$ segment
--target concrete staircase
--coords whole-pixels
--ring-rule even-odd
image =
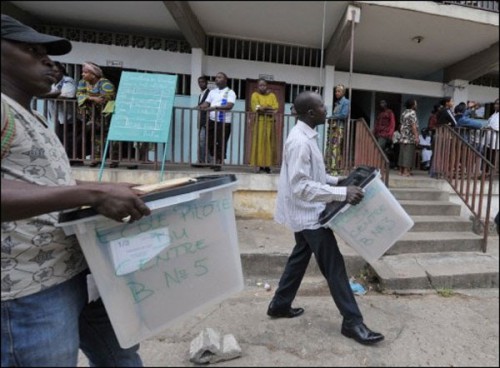
[[[472,232],[472,222],[461,217],[462,205],[450,201],[450,192],[436,187],[434,179],[422,177],[412,180],[403,180],[393,179],[390,189],[407,213],[411,216],[415,223],[414,227],[390,248],[383,257],[369,266],[378,279],[382,288],[388,290],[429,289],[486,288],[499,286],[498,241],[498,237],[492,237],[487,254],[481,251],[482,237]]]
[[[491,230],[487,253],[481,253],[481,238],[472,231],[473,224],[468,218],[464,206],[445,181],[429,178],[426,172],[416,172],[414,177],[404,178],[391,171],[389,188],[415,222],[414,227],[382,257],[367,267],[385,290],[474,288],[499,287],[498,236]],[[291,231],[273,221],[278,174],[264,175],[254,174],[251,169],[225,172],[234,173],[238,180],[238,189],[233,193],[240,252],[245,280],[250,284],[267,280],[274,286],[281,275],[283,268],[295,242]],[[158,182],[158,173],[151,170],[133,170],[116,169],[104,171],[103,181],[151,184]],[[329,295],[329,291],[313,257],[308,268],[300,293],[310,295]],[[340,250],[344,256],[348,275],[356,277],[366,273],[367,263],[357,252],[337,236]],[[187,167],[182,169],[176,167],[168,171],[168,179],[214,174],[206,170]],[[98,169],[76,168],[74,172],[75,178],[80,180],[97,181]],[[498,177],[494,183],[492,203],[498,208]]]

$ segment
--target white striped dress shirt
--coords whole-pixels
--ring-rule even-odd
[[[321,227],[318,220],[320,213],[324,210],[326,203],[333,201],[344,201],[346,197],[346,187],[332,187],[338,183],[338,178],[327,174],[322,155],[317,142],[318,133],[303,122],[299,120],[291,130],[285,143],[279,180],[275,214],[275,221],[288,227],[295,233],[306,229],[316,229]]]

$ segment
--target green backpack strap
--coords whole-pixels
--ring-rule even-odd
[[[15,136],[15,123],[14,114],[12,110],[6,102],[2,101],[1,104],[2,132],[1,130],[1,155],[2,161],[8,153],[10,149],[13,140]]]

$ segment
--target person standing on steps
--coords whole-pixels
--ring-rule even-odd
[[[392,139],[395,129],[396,125],[396,121],[395,116],[392,110],[388,106],[386,100],[381,100],[379,104],[380,108],[380,112],[378,114],[375,122],[374,133],[376,139],[379,145],[385,153],[392,143]]]
[[[267,81],[262,78],[258,80],[257,91],[253,92],[251,96],[251,106],[250,110],[253,114],[252,129],[251,137],[252,135],[250,162],[250,166],[254,167],[256,172],[263,173],[271,173],[271,168],[274,164],[275,153],[276,149],[276,125],[275,114],[278,110],[279,106],[278,101],[276,96],[268,87]]]
[[[207,145],[206,135],[207,115],[207,111],[200,110],[198,120],[198,163],[190,165],[193,167],[204,167],[210,160],[206,157],[208,152]],[[200,107],[206,99],[210,91],[208,87],[208,78],[205,76],[200,76],[198,79],[198,85],[201,91],[198,98],[198,103],[196,108],[200,108]]]
[[[335,87],[335,99],[334,108],[331,116],[329,116],[327,139],[325,153],[325,163],[328,174],[337,173],[343,164],[343,147],[344,131],[348,122],[350,106],[350,100],[345,97],[346,89],[344,85],[340,84]]]
[[[323,158],[317,142],[318,133],[315,128],[326,121],[326,107],[320,95],[309,90],[298,95],[293,104],[299,119],[288,135],[283,152],[283,160],[279,178],[276,204],[275,221],[288,227],[294,232],[296,244],[289,257],[277,289],[268,307],[267,314],[273,318],[293,318],[304,314],[304,308],[292,308],[292,304],[307,268],[312,254],[314,254],[320,270],[327,281],[333,299],[343,318],[341,334],[362,344],[373,344],[384,340],[384,335],[372,331],[365,325],[350,285],[343,257],[339,250],[333,230],[320,226],[319,215],[325,209],[326,203],[333,201],[346,201],[352,205],[358,204],[363,198],[363,190],[357,186],[337,187],[337,183],[345,177],[335,177],[327,174]]]
[[[209,118],[206,133],[208,152],[212,159],[212,164],[211,168],[215,171],[220,171],[226,157],[228,143],[231,130],[232,115],[231,111],[236,101],[236,95],[234,91],[228,87],[228,78],[226,74],[222,72],[217,72],[215,79],[215,83],[217,87],[210,91],[206,99],[199,107],[201,111],[209,111]]]
[[[401,176],[408,177],[412,175],[411,171],[413,168],[416,145],[418,144],[419,140],[418,128],[419,124],[416,112],[417,108],[417,101],[413,98],[409,98],[405,104],[405,110],[402,112],[400,122],[401,120],[400,131],[401,135],[400,144],[400,150],[398,160],[398,164]]]

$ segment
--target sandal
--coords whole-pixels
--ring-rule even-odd
[[[99,161],[92,161],[89,165],[89,167],[95,167],[101,164],[101,162]]]
[[[119,162],[117,161],[112,161],[109,166],[111,168],[117,168],[119,166]]]

